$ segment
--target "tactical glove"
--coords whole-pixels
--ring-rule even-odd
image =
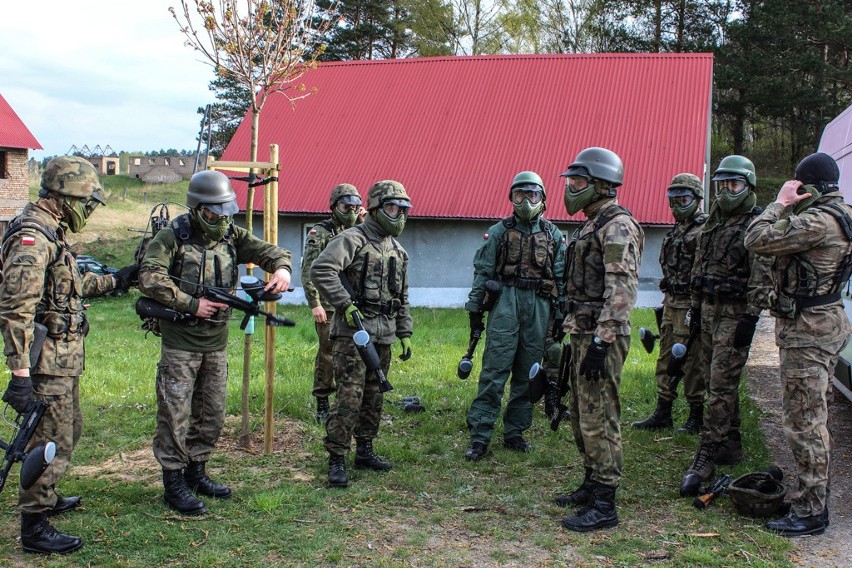
[[[689,332],[691,336],[696,337],[701,333],[701,307],[692,307],[688,309],[689,325]]]
[[[733,347],[738,349],[750,346],[752,342],[759,316],[745,314],[741,320],[737,324],[733,341]]]
[[[138,284],[139,265],[132,264],[122,268],[113,274],[116,282],[115,289],[127,292],[129,288]]]
[[[20,377],[12,376],[5,392],[2,397],[2,401],[7,403],[17,412],[21,414],[25,411],[27,403],[33,398],[33,389],[31,379],[27,377]]]
[[[587,380],[600,380],[606,376],[606,358],[610,344],[596,339],[589,347],[586,355],[580,365],[580,374],[584,376]]]
[[[360,327],[356,319],[356,314],[359,321],[363,321],[363,316],[355,304],[350,304],[345,310],[345,317],[347,322],[351,327],[356,328]]]
[[[469,312],[470,326],[471,331],[473,332],[477,331],[481,332],[485,330],[484,321],[484,316],[483,312],[479,311],[477,312]]]
[[[411,351],[411,342],[410,337],[405,337],[400,339],[401,343],[402,351],[399,357],[400,360],[405,361],[409,360],[412,354]]]

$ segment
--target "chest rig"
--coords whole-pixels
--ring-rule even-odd
[[[682,296],[690,294],[691,273],[698,236],[690,234],[705,224],[708,216],[704,213],[692,217],[688,223],[679,223],[664,237],[661,247],[659,261],[664,276],[660,284],[660,290],[676,296]]]
[[[395,319],[402,304],[405,277],[404,268],[405,257],[402,249],[396,239],[389,237],[385,240],[373,241],[362,228],[356,225],[357,229],[364,235],[366,242],[355,254],[352,262],[345,270],[346,275],[354,288],[356,295],[353,301],[368,319],[383,315]]]
[[[553,267],[554,259],[558,244],[553,235],[554,225],[549,221],[540,217],[538,221],[540,232],[525,233],[516,228],[517,220],[513,216],[502,220],[505,229],[500,236],[497,252],[495,272],[498,278],[503,284],[521,289],[534,290],[538,296],[550,298],[558,295]]]
[[[746,229],[753,219],[763,211],[760,207],[754,207],[750,212],[739,216],[730,224],[726,223],[718,225],[709,231],[702,232],[700,239],[701,262],[699,272],[692,282],[693,288],[701,291],[708,300],[723,299],[727,301],[745,301],[748,289],[748,282],[751,270],[749,255],[744,243]]]

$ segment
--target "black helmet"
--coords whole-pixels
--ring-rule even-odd
[[[840,173],[839,168],[836,162],[829,154],[818,152],[810,155],[801,160],[797,166],[795,172],[795,179],[800,181],[804,184],[817,185],[823,182],[831,185],[835,185],[839,182]]]
[[[206,170],[195,174],[190,178],[186,202],[189,209],[195,209],[201,205],[218,215],[235,215],[239,210],[236,201],[236,195],[232,188],[228,177],[220,172],[212,170]]]

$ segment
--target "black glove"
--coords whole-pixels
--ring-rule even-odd
[[[483,312],[479,311],[480,312],[469,312],[470,324],[470,328],[472,332],[477,331],[481,332],[485,330],[484,321],[484,316]]]
[[[606,342],[601,341],[593,342],[589,347],[587,353],[580,366],[580,373],[588,380],[598,380],[606,377],[606,365],[605,365],[608,349],[610,344]]]
[[[115,287],[117,290],[126,291],[131,287],[138,284],[139,265],[135,264],[131,264],[122,268],[115,273],[113,275],[116,281],[116,285]]]
[[[33,389],[31,379],[18,377],[13,376],[10,380],[6,390],[2,397],[2,401],[6,402],[16,411],[21,414],[25,411],[27,403],[33,398]]]
[[[689,318],[689,332],[691,336],[696,337],[700,336],[701,330],[701,307],[691,307],[688,312]]]
[[[756,329],[756,325],[759,319],[759,316],[757,316],[746,314],[737,324],[733,341],[733,347],[738,349],[750,346]]]

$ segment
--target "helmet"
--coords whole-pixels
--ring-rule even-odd
[[[742,156],[736,155],[731,155],[722,159],[714,174],[712,181],[718,181],[743,177],[752,188],[756,187],[756,174],[754,165],[750,160]]]
[[[795,179],[800,181],[804,184],[811,184],[815,185],[825,181],[835,186],[839,180],[840,172],[837,163],[831,156],[825,153],[819,152],[810,155],[801,160],[797,166],[795,172]]]
[[[367,200],[367,209],[371,211],[378,208],[385,202],[392,201],[403,207],[411,207],[410,199],[401,183],[391,180],[384,180],[376,183],[369,189]]]
[[[530,184],[536,185],[541,188],[543,200],[546,200],[546,193],[542,179],[537,173],[530,171],[522,171],[514,176],[510,189],[510,200],[511,198],[511,189],[514,189],[516,186]]]
[[[190,178],[186,202],[187,206],[192,210],[202,205],[217,215],[233,215],[239,211],[236,201],[236,195],[232,188],[228,177],[220,172],[212,170],[206,170],[195,174]]]
[[[333,187],[329,200],[329,209],[333,209],[339,200],[343,199],[343,202],[348,205],[361,205],[362,201],[360,196],[355,186],[347,183],[343,183]]]
[[[730,483],[727,491],[737,510],[741,514],[754,517],[767,517],[776,515],[781,508],[786,494],[786,487],[781,483],[778,474],[774,476],[766,471],[749,473],[739,477]]]
[[[47,164],[41,178],[41,186],[46,190],[53,191],[61,195],[80,198],[85,198],[93,196],[103,204],[103,200],[98,192],[102,189],[97,172],[92,164],[84,158],[76,156],[62,156],[51,159]]]
[[[675,197],[688,194],[682,191],[685,190],[690,192],[698,199],[704,199],[704,187],[699,177],[690,173],[680,173],[673,178],[667,189],[667,197]]]
[[[622,186],[624,171],[622,161],[619,156],[610,150],[599,147],[590,147],[581,151],[565,172],[561,174],[562,177],[575,176],[585,176],[609,182],[613,188]]]

